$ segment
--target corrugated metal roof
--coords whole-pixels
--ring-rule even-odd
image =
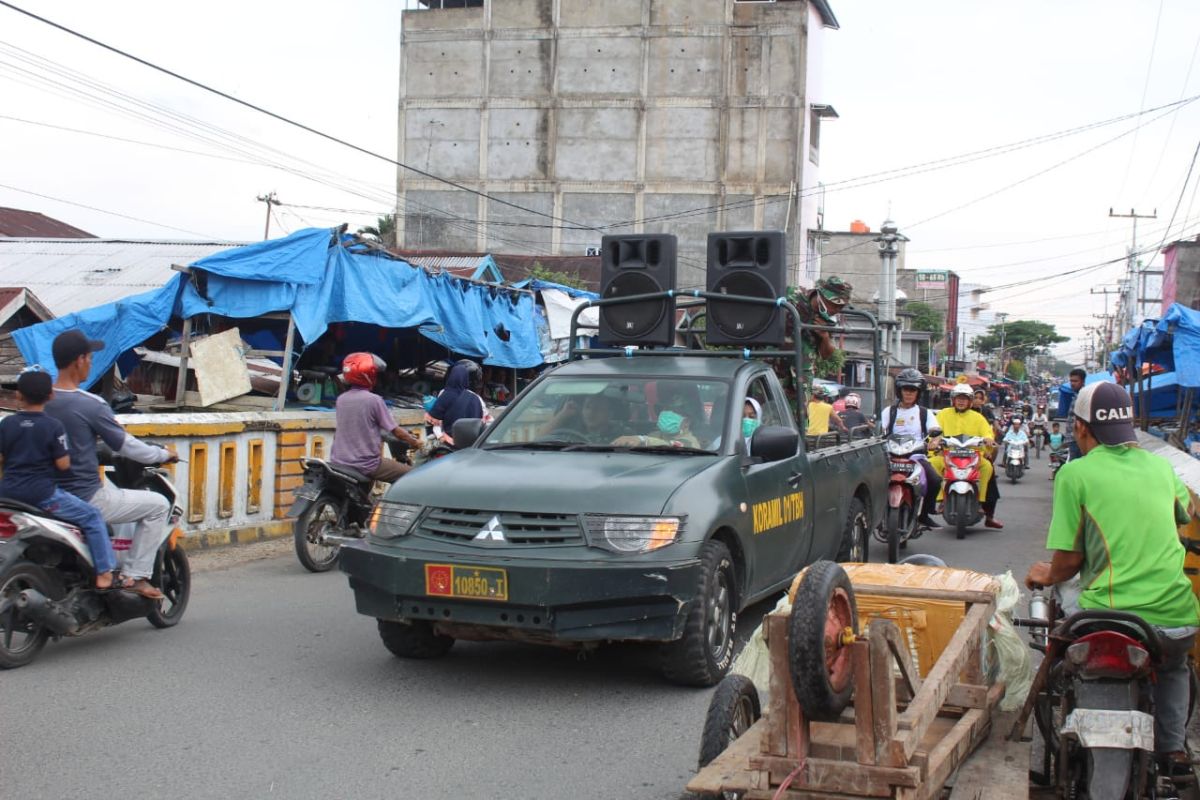
[[[47,238],[0,238],[0,286],[28,287],[58,317],[163,286],[173,275],[171,264],[185,265],[209,255],[243,243],[154,240],[61,239]]]
[[[58,238],[95,238],[92,234],[37,212],[4,207],[0,207],[0,237],[35,237]]]

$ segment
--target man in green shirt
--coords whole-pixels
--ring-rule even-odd
[[[1189,494],[1167,460],[1136,447],[1130,395],[1117,384],[1102,382],[1083,387],[1074,403],[1074,437],[1085,457],[1068,461],[1056,475],[1052,518],[1046,545],[1053,553],[1052,561],[1033,564],[1025,580],[1028,587],[1056,585],[1079,574],[1081,609],[1113,609],[1136,614],[1159,630],[1165,660],[1157,669],[1155,690],[1156,751],[1175,760],[1186,759],[1184,743],[1189,691],[1187,655],[1193,647],[1200,620],[1200,606],[1183,569],[1185,554],[1176,526],[1189,521]]]

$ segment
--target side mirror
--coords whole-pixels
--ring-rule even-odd
[[[799,444],[799,433],[792,428],[780,426],[768,426],[758,428],[754,433],[750,442],[750,453],[751,457],[760,459],[764,462],[772,462],[782,460],[796,455]]]
[[[480,437],[486,425],[481,418],[459,419],[454,423],[451,434],[454,442],[454,450],[461,450],[471,446]]]

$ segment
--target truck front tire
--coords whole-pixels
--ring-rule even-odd
[[[687,606],[683,636],[679,640],[663,645],[662,673],[670,682],[691,686],[713,686],[727,674],[733,660],[737,613],[737,596],[736,575],[731,555],[725,544],[711,539],[701,549],[698,584],[695,597]]]
[[[429,659],[444,656],[453,646],[455,640],[451,637],[435,633],[432,626],[428,621],[420,620],[409,622],[400,622],[384,620],[378,620],[378,630],[384,645],[393,655],[403,658],[420,659]]]

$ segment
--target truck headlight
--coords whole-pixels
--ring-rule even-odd
[[[588,527],[592,545],[620,553],[643,553],[659,549],[675,542],[683,527],[681,518],[672,517],[602,516],[598,515],[588,518]]]
[[[421,511],[423,506],[416,504],[384,502],[380,501],[371,513],[368,525],[368,529],[373,537],[380,539],[392,539],[408,534]]]

